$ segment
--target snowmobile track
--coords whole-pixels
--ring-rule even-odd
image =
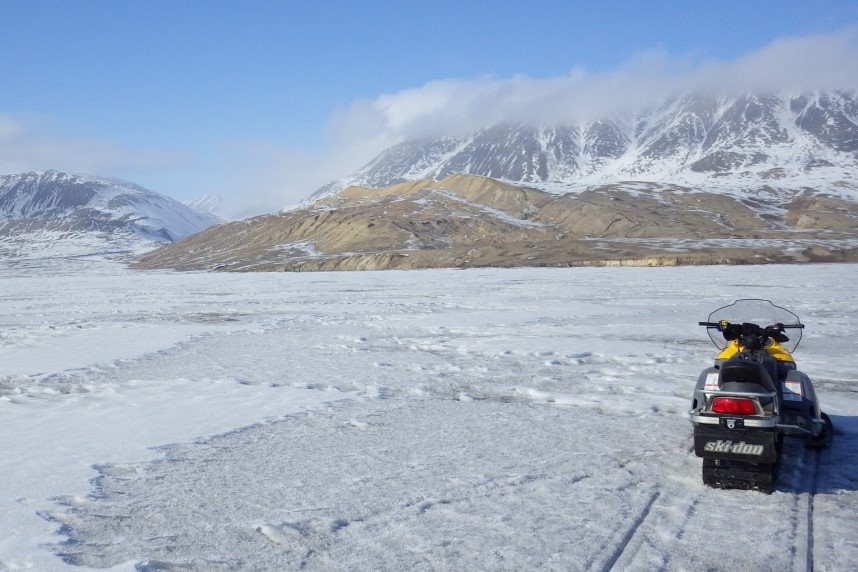
[[[807,453],[813,460],[813,469],[808,479],[806,517],[806,530],[807,534],[806,553],[806,568],[807,572],[813,572],[814,568],[814,560],[813,556],[814,546],[814,531],[813,522],[814,500],[816,493],[821,451],[817,450],[808,450]]]
[[[791,466],[789,471],[783,475],[780,489],[793,495],[794,501],[794,507],[792,511],[792,522],[793,570],[814,571],[814,501],[817,489],[817,484],[821,452],[816,449],[805,448],[795,443],[791,451],[799,450],[794,459],[788,460]]]
[[[613,569],[622,558],[628,554],[630,558],[640,547],[640,542],[632,542],[649,515],[653,506],[660,495],[660,491],[653,491],[650,495],[648,500],[644,505],[636,518],[632,520],[631,525],[627,528],[620,541],[615,545],[614,550],[601,568],[601,572],[608,572]]]

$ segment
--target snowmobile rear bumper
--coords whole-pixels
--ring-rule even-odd
[[[744,417],[733,419],[734,422],[745,428],[766,429],[773,429],[779,425],[779,419],[776,415],[768,417]],[[700,413],[695,410],[689,412],[690,421],[696,425],[723,426],[727,419],[721,415],[713,414]]]

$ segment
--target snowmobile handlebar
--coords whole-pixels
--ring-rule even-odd
[[[699,322],[699,325],[702,326],[716,328],[722,330],[731,325],[733,325],[729,323],[725,321],[721,322]],[[779,329],[803,329],[805,326],[799,323],[800,324],[777,324],[773,326],[767,326],[771,328],[777,327]]]
[[[741,346],[754,349],[762,348],[766,339],[770,338],[779,343],[789,342],[789,338],[783,333],[786,329],[801,329],[805,326],[801,323],[786,325],[779,323],[763,327],[753,323],[732,324],[725,320],[717,322],[699,322],[699,325],[713,328],[722,333],[725,340],[730,341],[738,340]]]

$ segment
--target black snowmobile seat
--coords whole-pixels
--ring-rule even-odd
[[[764,392],[777,392],[777,388],[770,374],[765,365],[755,361],[736,359],[731,359],[723,363],[720,368],[720,385],[723,390],[728,391],[751,392],[759,392],[761,387]]]

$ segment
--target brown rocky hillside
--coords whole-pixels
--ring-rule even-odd
[[[441,180],[412,181],[385,188],[350,187],[299,209],[216,226],[146,254],[134,263],[134,267],[190,270],[258,271],[358,270],[474,267],[614,265],[655,265],[829,261],[858,261],[858,205],[832,195],[804,192],[785,197],[773,189],[761,188],[756,200],[740,199],[729,195],[695,191],[684,187],[635,182],[607,185],[576,194],[557,195],[478,176],[452,175]]]

